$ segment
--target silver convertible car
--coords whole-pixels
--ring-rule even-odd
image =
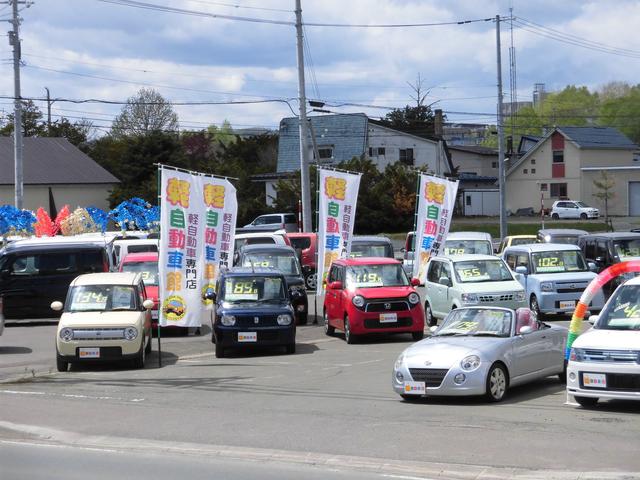
[[[407,400],[428,396],[486,395],[487,400],[495,402],[502,400],[509,387],[552,375],[558,375],[562,381],[566,378],[564,355],[568,329],[540,322],[532,311],[527,308],[511,309],[495,307],[468,307],[456,309],[447,315],[440,327],[434,330],[431,336],[405,349],[396,360],[392,377],[393,390]]]

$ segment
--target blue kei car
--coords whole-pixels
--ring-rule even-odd
[[[236,267],[221,273],[217,283],[216,291],[207,293],[204,297],[214,301],[212,324],[212,340],[215,344],[215,354],[217,358],[224,357],[226,351],[231,348],[242,349],[260,346],[283,346],[288,354],[295,353],[295,337],[296,333],[295,314],[291,298],[304,294],[296,290],[289,292],[285,276],[278,270],[271,268],[256,268]]]
[[[547,313],[567,314],[573,313],[577,303],[586,287],[596,276],[594,264],[586,262],[578,245],[568,244],[538,243],[539,244],[520,245],[507,248],[502,255],[509,268],[517,273],[516,277],[525,288],[526,296],[530,309],[539,316]],[[589,308],[592,313],[599,312],[603,308],[605,301],[603,293],[599,291],[592,300]]]

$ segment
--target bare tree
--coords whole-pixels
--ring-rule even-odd
[[[609,226],[608,203],[615,195],[615,180],[607,172],[603,170],[600,179],[596,180],[592,180],[594,185],[598,191],[593,194],[593,196],[604,202],[605,218],[605,223]]]
[[[178,117],[170,103],[161,94],[154,90],[141,88],[135,96],[130,97],[120,113],[114,120],[112,125],[111,134],[116,137],[129,135],[134,136],[143,136],[153,132],[164,131],[178,131]]]

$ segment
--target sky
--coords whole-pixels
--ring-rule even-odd
[[[325,102],[325,109],[337,113],[363,112],[378,119],[393,109],[414,103],[412,87],[420,76],[427,103],[443,110],[450,122],[495,123],[497,96],[496,30],[495,15],[509,19],[511,7],[515,21],[500,21],[503,89],[506,102],[510,99],[509,51],[512,35],[516,56],[517,99],[523,101],[531,100],[534,83],[544,83],[547,91],[559,90],[570,84],[596,89],[614,80],[636,84],[640,76],[640,1],[623,0],[301,0],[305,39],[305,67],[307,98]],[[171,102],[217,102],[221,105],[175,105],[182,129],[199,130],[228,120],[234,128],[277,128],[281,119],[298,113],[298,94],[294,0],[34,0],[27,9],[21,4],[22,66],[21,71],[22,97],[38,99],[35,103],[46,113],[45,86],[51,93],[53,119],[65,116],[72,121],[85,117],[93,122],[98,135],[106,133],[123,106],[100,103],[72,103],[65,100],[125,101],[143,87],[155,89]],[[12,112],[13,82],[12,55],[6,34],[0,46],[3,73],[0,77],[0,98],[0,115]],[[10,6],[0,6],[0,20],[10,19]],[[187,12],[150,10],[149,5],[182,9]],[[373,27],[381,24],[406,25],[391,28]],[[317,26],[312,24],[348,24],[344,26]],[[480,20],[459,25],[457,21]],[[437,24],[411,27],[406,24]]]

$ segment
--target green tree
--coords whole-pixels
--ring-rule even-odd
[[[141,88],[135,96],[130,97],[119,115],[114,119],[111,130],[111,134],[116,137],[120,137],[130,135],[138,136],[151,134],[164,131],[177,132],[178,128],[178,117],[174,110],[172,105],[159,93],[152,89]]]
[[[616,97],[610,96],[603,101],[601,105],[599,123],[604,126],[611,126],[618,129],[636,143],[640,143],[640,84],[628,88],[623,95]]]
[[[40,136],[46,136],[46,123],[42,122],[43,114],[32,100],[25,100],[21,102],[22,106],[21,113],[21,121],[23,129],[23,134],[25,137]],[[13,134],[14,128],[14,113],[7,114],[7,119],[5,124],[0,131],[0,135],[5,136],[9,136]]]
[[[236,141],[238,137],[233,131],[232,127],[229,121],[225,119],[223,122],[222,126],[218,127],[215,125],[211,125],[206,129],[211,138],[212,142],[218,143],[224,146],[226,146]]]
[[[433,136],[435,132],[435,117],[430,105],[424,103],[430,91],[423,88],[423,80],[419,74],[415,84],[408,83],[415,94],[409,96],[415,101],[415,106],[407,105],[403,108],[397,108],[388,113],[381,121],[384,125],[394,129],[421,136]]]

